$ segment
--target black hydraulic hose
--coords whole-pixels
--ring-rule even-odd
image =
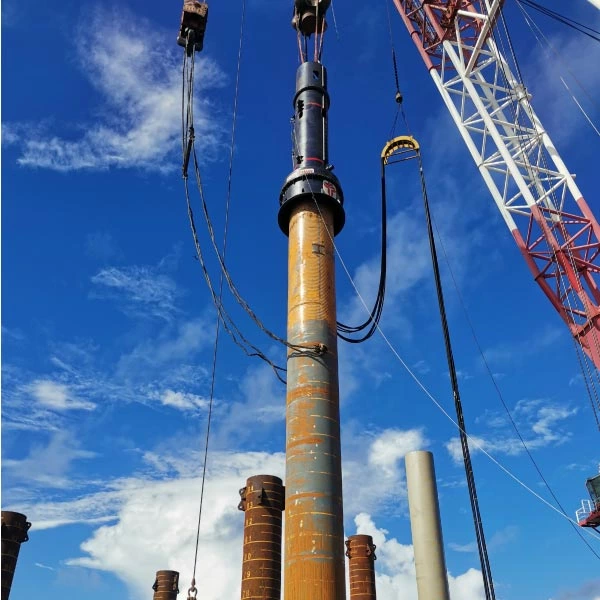
[[[444,300],[442,285],[429,205],[424,172],[420,152],[417,151],[423,199],[435,282],[448,365],[459,429],[459,433],[469,493],[478,548],[482,571],[486,600],[495,600],[495,594],[491,570],[480,511],[465,425],[459,388]]]
[[[361,343],[372,337],[377,329],[383,310],[385,296],[387,269],[387,206],[385,172],[385,163],[382,158],[381,165],[381,249],[380,274],[377,294],[373,308],[370,313],[368,318],[361,324],[356,326],[349,326],[338,321],[337,323],[338,337],[350,343]],[[368,328],[366,333],[361,338],[354,338],[344,334],[356,334]]]

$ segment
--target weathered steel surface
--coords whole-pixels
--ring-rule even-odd
[[[376,589],[374,563],[376,558],[375,551],[376,547],[373,543],[372,537],[368,535],[355,535],[349,537],[346,543],[347,550],[346,554],[349,560],[350,600],[376,600]]]
[[[282,513],[284,506],[284,488],[280,478],[268,475],[258,475],[248,478],[245,488],[240,489],[241,500],[238,509],[245,511],[242,575],[241,596],[242,600],[281,600],[281,556],[282,534]]]
[[[155,582],[152,587],[154,593],[153,600],[176,600],[179,590],[178,586],[179,582],[179,573],[176,571],[166,570],[157,571]]]
[[[1,580],[1,600],[8,600],[10,593],[21,544],[28,541],[28,531],[32,524],[27,521],[27,517],[21,513],[6,511],[1,511],[1,544],[2,562],[1,567],[2,571]]]
[[[289,226],[288,339],[291,344],[302,346],[301,350],[289,350],[287,380],[285,591],[285,600],[345,600],[343,517],[336,323],[335,285],[334,279],[333,216],[331,206],[319,202],[320,211],[313,199],[299,200],[292,209]],[[310,351],[319,345],[324,351],[317,353]]]

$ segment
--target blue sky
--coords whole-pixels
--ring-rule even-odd
[[[11,598],[18,600],[43,590],[49,600],[85,591],[87,598],[149,598],[156,569],[180,570],[183,595],[190,580],[215,318],[191,241],[180,174],[180,49],[175,45],[180,3],[104,2],[5,0],[2,5],[2,210],[2,508],[23,511],[33,523],[29,543],[23,547]],[[544,474],[571,516],[585,495],[584,481],[600,463],[598,437],[569,334],[530,276],[398,16],[392,15],[406,114],[422,146],[433,211],[471,320],[505,399]],[[435,455],[452,600],[483,598],[463,469],[453,453],[454,428],[416,385],[379,335],[360,347],[340,345],[346,533],[372,533],[378,546],[379,598],[416,599],[402,457],[409,449],[426,448]],[[248,1],[242,62],[227,264],[238,288],[272,331],[285,333],[287,244],[277,225],[278,191],[290,168],[290,119],[296,59],[289,3]],[[324,57],[330,80],[330,155],[345,191],[347,223],[336,243],[348,269],[367,298],[374,290],[379,258],[379,154],[395,117],[394,88],[384,2],[367,5],[355,1],[335,4],[338,34],[330,27]],[[284,389],[266,365],[245,356],[224,334],[220,343],[199,572],[203,597],[229,600],[238,597],[243,516],[237,510],[237,492],[248,476],[262,472],[283,475]],[[504,474],[476,450],[474,464],[498,598],[538,600],[597,600],[600,596],[597,560],[562,518]],[[416,172],[402,165],[390,172],[389,285],[382,327],[394,348],[449,412],[452,407]],[[600,92],[599,50],[590,40],[535,17],[564,57],[564,66],[545,58],[511,1],[506,12],[533,102],[596,215],[600,210],[594,191],[598,139],[563,89],[558,75],[577,78],[593,99]],[[197,74],[197,131],[205,190],[217,232],[222,232],[241,5],[214,1]],[[513,433],[476,347],[444,264],[448,308],[468,429],[494,457],[545,499],[549,497]],[[225,302],[243,331],[275,360],[283,361],[284,351],[262,335],[226,295]],[[360,314],[353,288],[339,267],[337,289],[341,319],[355,320]],[[598,11],[585,1],[569,7],[571,16],[600,26]],[[568,79],[596,124],[600,119],[599,107]],[[202,244],[209,243],[198,218]],[[546,1],[558,11],[564,3]],[[600,542],[587,538],[599,553]]]

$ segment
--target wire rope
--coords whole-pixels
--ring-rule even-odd
[[[549,237],[550,233],[542,226],[541,233],[548,247],[548,252],[551,256],[556,267],[556,276],[559,293],[561,284],[564,290],[564,297],[571,315],[577,314],[571,303],[571,295],[577,294],[575,289],[569,281],[568,285],[564,283],[565,270]],[[516,139],[521,151],[522,157],[531,179],[536,182],[536,177],[530,162],[527,149],[523,146],[522,135],[519,131],[519,108],[516,104],[515,98],[511,96],[509,104],[517,132]],[[523,77],[504,15],[501,10],[501,20],[518,77],[519,84],[523,85]],[[502,56],[498,54],[497,59],[506,87],[512,85],[508,76]],[[571,248],[566,244],[566,252],[570,265],[581,286],[575,261]],[[592,327],[592,340],[595,346],[596,351],[600,356],[600,345],[596,330]],[[584,293],[584,298],[581,300],[586,317],[591,321],[591,312],[587,304],[587,298]],[[568,240],[568,231],[562,220],[562,216],[559,215],[559,221],[562,225],[561,234]],[[545,171],[549,171],[545,152],[541,151],[540,156]],[[550,189],[550,196],[554,206],[560,206],[553,189]],[[535,120],[530,106],[527,102],[524,109],[529,111],[528,116],[533,124]],[[497,47],[498,46],[497,35],[493,29],[492,34]],[[580,335],[576,335],[577,341],[581,345]],[[592,378],[590,382],[592,388],[596,388]],[[501,37],[499,43],[503,48],[503,42]],[[584,378],[586,374],[582,371]],[[589,400],[593,403],[591,396]]]
[[[565,66],[559,53],[522,4],[517,3],[525,21],[540,47],[548,53],[548,49],[553,54],[555,59],[562,63],[569,74],[594,105],[599,109],[599,106],[595,99],[589,93],[571,70]],[[561,82],[584,117],[598,136],[600,136],[600,131],[577,98],[562,75],[559,75]],[[546,44],[547,48],[545,48],[542,39]]]
[[[571,315],[576,315],[570,300],[571,295],[577,295],[577,290],[569,281],[567,285],[564,280],[568,276],[564,268],[564,276],[560,269],[560,262],[557,255],[557,251],[549,242],[549,246],[553,253],[554,260],[559,270],[557,279],[559,287],[562,284]],[[516,55],[514,52],[512,41],[504,15],[502,13],[502,21],[517,70],[520,82],[523,84],[523,79]],[[583,288],[574,256],[573,250],[567,245],[566,252],[571,268],[578,281],[579,285]],[[584,311],[587,319],[592,322],[592,311],[588,304],[588,299],[585,293],[581,301],[583,305]],[[592,327],[592,341],[595,347],[596,352],[600,357],[600,341],[596,329]],[[590,385],[586,385],[586,389],[592,388],[593,393],[597,399],[598,394],[594,380],[589,370],[588,364],[588,376]],[[566,227],[563,222],[562,215],[559,215],[559,220],[562,226],[561,232],[566,241],[569,235]],[[547,162],[545,153],[542,153],[542,160],[545,168],[548,170]],[[557,204],[554,190],[551,192],[552,197],[555,207]],[[600,375],[597,369],[594,369],[598,382],[600,383]],[[582,345],[580,337],[581,333],[575,336],[579,345]],[[593,405],[593,397],[589,395],[590,401]],[[594,416],[597,418],[596,410],[594,405]],[[586,375],[582,368],[582,373],[585,379]],[[531,111],[530,105],[525,106]],[[531,119],[533,123],[533,116],[530,115]],[[600,410],[600,401],[598,404]],[[587,364],[587,357],[585,361]]]
[[[237,302],[260,330],[273,340],[280,343],[296,353],[320,356],[325,350],[317,346],[303,346],[291,344],[267,328],[238,290],[226,266],[224,255],[219,249],[203,189],[198,158],[195,147],[193,111],[194,60],[193,55],[188,67],[186,53],[184,61],[182,116],[182,146],[184,150],[183,165],[183,173],[188,217],[198,260],[222,325],[234,342],[250,357],[258,357],[270,365],[278,379],[285,384],[285,379],[280,375],[287,369],[277,365],[271,360],[256,346],[250,342],[233,320],[225,308],[222,301],[223,281],[227,282],[228,287]],[[212,247],[220,268],[219,293],[216,292],[209,274],[199,240],[187,184],[189,162],[193,158],[193,169],[202,209]],[[234,100],[234,120],[232,124],[232,137],[230,150],[226,210],[226,228],[228,223],[229,207],[231,195],[232,171],[235,133],[235,116],[237,112],[241,50],[241,44],[238,56],[238,71],[236,77],[236,94]],[[240,37],[243,38],[243,24],[245,17],[245,3],[244,1]]]
[[[498,397],[516,434],[528,457],[542,481],[563,515],[568,517],[565,510],[554,491],[547,480],[524,439],[506,402],[486,357],[477,335],[459,287],[447,252],[439,228],[432,213],[432,219],[450,276],[466,320],[475,344]],[[579,352],[584,353],[573,338],[573,343],[575,344],[578,358],[580,358]],[[577,534],[581,536],[580,530],[576,527]],[[570,526],[576,526],[570,521]]]
[[[331,7],[332,15],[336,37],[337,41],[340,41],[340,35],[339,33],[337,21],[335,13],[334,0],[331,0]]]
[[[214,402],[214,397],[219,339],[222,318],[217,314],[212,361],[210,391],[205,440],[197,523],[193,566],[191,583],[188,593],[190,598],[195,598],[197,594],[196,581],[197,564],[206,478],[210,437]],[[234,148],[236,127],[243,38],[246,8],[246,0],[242,0],[242,8],[234,99],[230,148],[228,180],[223,239],[223,256],[226,256],[230,206]],[[189,82],[188,115],[193,109],[193,93],[194,81],[192,69]],[[218,304],[222,307],[224,276],[221,272],[219,281]],[[188,210],[193,225],[193,216],[190,203],[186,176],[185,183]],[[182,149],[185,158],[186,147],[185,142],[185,125],[182,117],[182,126],[184,130]],[[184,90],[185,88],[185,57],[184,59]],[[187,57],[187,44],[183,56]],[[192,49],[192,64],[194,64],[194,53]],[[194,157],[195,167],[197,166],[195,152]],[[191,121],[193,124],[193,113]],[[195,234],[195,225],[193,229]]]
[[[422,197],[424,205],[425,215],[437,297],[446,353],[459,429],[459,433],[475,531],[482,572],[485,593],[487,600],[495,600],[495,593],[492,574],[477,493],[467,436],[458,381],[446,311],[438,259],[423,165],[420,151],[416,150],[418,164]]]
[[[517,4],[522,4],[540,12],[540,13],[553,19],[599,42],[600,42],[600,31],[597,30],[563,15],[540,4],[532,0],[517,0]]]

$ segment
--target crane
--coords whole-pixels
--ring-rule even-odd
[[[596,529],[600,527],[600,468],[599,473],[586,481],[586,486],[591,500],[582,500],[582,507],[576,511],[576,520],[581,527],[587,527]]]
[[[533,108],[530,95],[522,82],[516,61],[518,78],[511,70],[497,32],[502,16],[503,0],[393,0],[395,5],[435,84],[535,280],[568,327],[573,337],[596,367],[600,370],[600,226]]]

